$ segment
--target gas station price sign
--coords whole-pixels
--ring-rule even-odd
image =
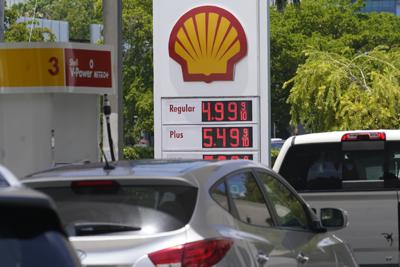
[[[242,123],[258,123],[258,99],[254,97],[233,97],[231,98],[163,98],[161,103],[163,124],[219,124]]]
[[[266,1],[256,0],[247,1],[233,0],[208,1],[204,0],[193,1],[181,0],[153,0],[154,74],[154,158],[212,159],[216,160],[235,159],[248,159],[268,164],[270,132],[269,99],[268,17],[266,11],[269,7]]]
[[[229,101],[202,101],[202,110],[201,108],[202,116],[202,122],[216,122],[223,121],[225,122],[252,121],[252,101],[248,100],[233,100]]]
[[[258,126],[254,124],[238,124],[234,126],[227,124],[222,125],[163,125],[162,132],[163,151],[167,152],[180,151],[200,151],[205,154],[214,151],[227,151],[237,154],[238,152],[248,154],[255,152],[259,142],[256,134],[258,130]]]
[[[234,97],[214,98],[211,97],[207,98],[168,98],[162,99],[162,116],[163,120],[162,129],[162,145],[163,155],[167,157],[175,155],[180,151],[182,157],[191,155],[197,158],[222,160],[223,159],[254,159],[257,152],[258,141],[257,134],[259,129],[257,124],[258,120],[258,108],[259,106],[257,97]]]
[[[185,152],[176,151],[172,152],[164,152],[162,157],[169,159],[174,159],[178,158],[185,159],[192,159],[215,160],[241,160],[239,159],[248,160],[252,160],[259,161],[259,153],[256,151],[249,151],[245,152],[241,151],[240,152],[236,151],[219,151],[207,152],[197,151]]]
[[[202,127],[202,147],[205,148],[252,148],[253,144],[252,135],[253,127]]]
[[[235,160],[240,159],[249,160],[253,160],[253,155],[251,154],[204,154],[202,158],[204,160]]]

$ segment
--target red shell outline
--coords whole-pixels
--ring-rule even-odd
[[[235,64],[247,55],[247,40],[245,32],[242,26],[238,20],[233,14],[226,10],[222,8],[215,6],[201,6],[192,9],[182,15],[173,28],[170,35],[169,44],[169,56],[181,65],[183,76],[183,81],[202,81],[207,83],[211,83],[213,81],[234,81],[234,68]],[[200,74],[189,74],[187,62],[177,54],[174,50],[174,44],[177,39],[177,35],[179,28],[183,25],[186,20],[195,15],[201,13],[210,13],[212,12],[224,17],[229,20],[232,25],[238,32],[238,39],[240,43],[240,51],[235,56],[228,60],[227,65],[227,72],[222,74],[213,74],[207,75],[199,73]]]

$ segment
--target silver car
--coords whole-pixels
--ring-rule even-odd
[[[129,267],[162,267],[229,266],[254,267],[297,266],[331,267],[335,266],[348,267],[357,266],[349,248],[339,239],[326,231],[343,228],[347,223],[347,214],[340,209],[321,209],[322,223],[286,181],[274,172],[252,161],[173,161],[149,160],[116,162],[111,165],[101,163],[65,166],[24,177],[23,183],[49,195],[55,200],[68,233],[85,266]]]

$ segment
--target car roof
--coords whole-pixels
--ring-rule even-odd
[[[1,188],[0,191],[0,205],[5,206],[3,205],[18,206],[23,206],[29,208],[43,208],[50,209],[55,211],[56,210],[55,206],[53,202],[49,197],[44,194],[37,191],[23,186],[17,187],[9,186],[11,187]]]
[[[30,182],[39,180],[44,181],[44,180],[67,179],[104,178],[111,179],[139,177],[146,179],[173,177],[177,177],[182,178],[193,184],[199,184],[205,177],[211,179],[214,177],[221,177],[229,173],[242,168],[261,167],[261,165],[253,161],[245,160],[208,161],[200,160],[154,160],[141,160],[123,161],[109,162],[115,169],[104,169],[105,163],[101,162],[81,164],[72,164],[58,167],[32,174],[22,178],[21,182]]]
[[[294,145],[304,144],[319,143],[330,143],[341,142],[342,135],[349,133],[356,133],[379,132],[384,132],[386,135],[386,140],[389,141],[400,140],[400,130],[390,130],[382,129],[380,130],[362,130],[340,131],[325,132],[300,135],[298,135],[290,138],[286,141]]]

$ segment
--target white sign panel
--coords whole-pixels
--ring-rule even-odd
[[[258,122],[258,98],[172,98],[174,99],[168,98],[166,99],[162,99],[162,113],[163,125],[170,124],[189,124],[212,123],[234,122],[254,123]]]
[[[190,126],[186,125],[184,126],[164,126],[162,134],[163,140],[163,151],[188,151],[193,150],[195,151],[204,150],[208,151],[225,149],[234,149],[235,151],[256,149],[258,146],[258,142],[256,135],[258,131],[258,127],[255,125],[239,125],[233,126],[229,125],[217,126],[212,125],[198,126]]]
[[[153,0],[154,66],[154,110],[155,158],[175,157],[194,157],[206,159],[236,159],[241,158],[252,159],[269,165],[269,145],[270,131],[268,77],[268,8],[267,1],[259,0],[200,0],[196,1],[178,0]]]

